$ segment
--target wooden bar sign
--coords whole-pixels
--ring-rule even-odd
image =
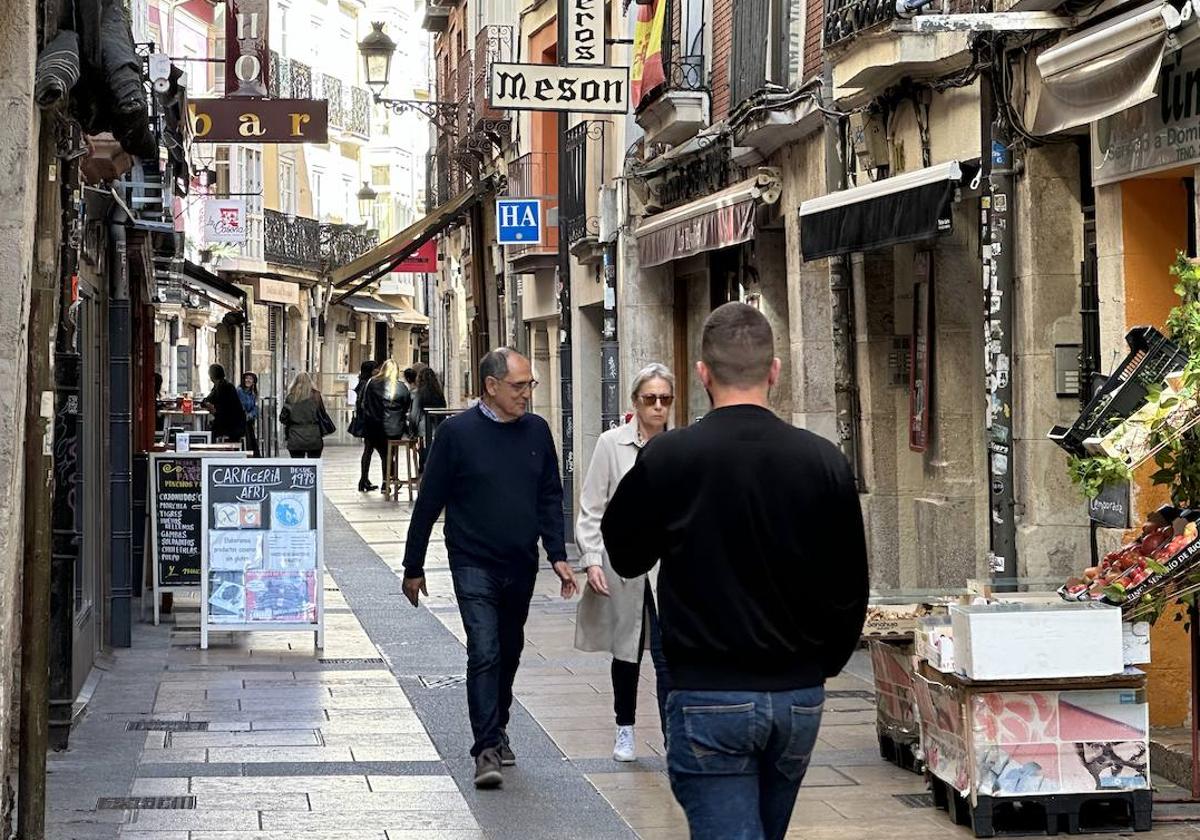
[[[267,97],[269,93],[270,54],[268,39],[268,22],[269,0],[226,0],[226,56],[225,61],[226,97]]]
[[[276,144],[287,143],[326,143],[328,139],[328,102],[324,100],[279,99],[275,100],[227,99],[197,99],[189,102],[194,139],[201,142],[222,142]]]

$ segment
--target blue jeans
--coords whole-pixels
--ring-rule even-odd
[[[673,793],[687,814],[692,840],[781,840],[786,834],[794,804],[813,750],[821,720],[824,690],[823,686],[789,691],[763,692],[673,690],[667,700],[668,718],[667,766]]]
[[[452,566],[453,584],[467,638],[467,700],[474,742],[470,755],[478,756],[483,750],[500,746],[502,732],[508,725],[513,696],[513,685],[524,644],[524,630],[536,579],[536,567],[519,570],[496,570],[472,566]]]

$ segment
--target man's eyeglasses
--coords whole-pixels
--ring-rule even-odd
[[[674,395],[648,394],[642,394],[637,397],[644,407],[653,407],[656,402],[661,403],[663,407],[670,407],[673,403],[674,399]]]
[[[513,382],[506,380],[499,380],[510,387],[518,394],[528,391],[532,391],[538,387],[539,383],[535,378],[524,382]]]

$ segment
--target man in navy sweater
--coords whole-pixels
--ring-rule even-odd
[[[502,348],[486,354],[479,369],[483,391],[479,405],[441,424],[430,454],[406,539],[404,592],[415,608],[426,591],[424,563],[432,528],[445,509],[445,536],[454,588],[467,637],[467,696],[473,736],[477,788],[498,787],[502,782],[501,767],[516,764],[506,732],[513,695],[512,688],[524,643],[524,630],[537,574],[539,537],[560,583],[563,599],[573,597],[577,586],[565,553],[562,486],[556,453],[549,427],[541,417],[526,413],[530,396],[536,385],[529,360],[512,349]]]

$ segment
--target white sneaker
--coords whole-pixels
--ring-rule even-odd
[[[613,760],[619,762],[631,762],[635,760],[635,735],[633,726],[618,726],[613,752]]]

